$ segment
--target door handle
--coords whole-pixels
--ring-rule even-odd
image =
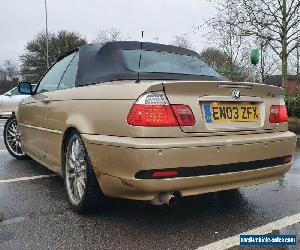
[[[49,104],[51,101],[49,97],[46,97],[41,101],[45,104]]]

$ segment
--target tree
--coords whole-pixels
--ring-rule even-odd
[[[5,80],[11,81],[16,78],[18,78],[19,74],[19,70],[18,65],[17,63],[11,60],[5,60],[3,64],[1,65],[0,66],[0,80]]]
[[[222,7],[219,12],[217,16],[211,19],[207,22],[210,28],[208,34],[210,43],[212,43],[221,50],[223,54],[227,57],[227,61],[228,61],[225,74],[232,80],[240,80],[246,77],[245,73],[249,70],[248,56],[247,55],[249,52],[248,41],[241,35],[240,31],[237,26],[238,19],[236,17],[237,14],[236,9],[236,5],[230,3],[226,1],[222,3]]]
[[[34,83],[38,82],[47,69],[46,43],[46,34],[43,32],[41,32],[32,40],[28,42],[25,48],[25,52],[20,58],[21,64],[21,75],[23,80]],[[49,33],[49,61],[50,65],[54,63],[58,58],[66,53],[84,45],[88,42],[77,33],[63,30],[56,33]]]
[[[181,47],[187,49],[193,49],[193,47],[192,43],[189,38],[185,35],[177,35],[173,38],[175,39],[170,43],[173,45]]]
[[[210,66],[216,70],[220,73],[222,73],[227,70],[230,66],[229,67],[229,62],[230,60],[228,56],[220,50],[212,47],[210,47],[208,48],[203,50],[200,54],[200,55],[205,62]]]
[[[253,36],[264,40],[270,47],[281,59],[282,83],[285,88],[287,87],[288,65],[288,57],[298,46],[297,40],[300,34],[299,24],[300,20],[299,21],[300,1],[298,0],[241,0],[230,0],[225,2],[227,3],[234,4],[239,13],[236,17],[237,22],[236,23],[243,36]]]
[[[259,38],[258,38],[253,41],[253,43],[252,47],[259,47],[260,53],[260,61],[258,65],[257,64],[257,68],[260,78],[260,82],[264,83],[267,76],[271,75],[273,73],[280,68],[280,66],[277,59],[275,58],[276,56],[272,50],[269,45],[269,41],[264,40]]]
[[[245,68],[241,68],[240,65],[236,64],[232,65],[231,58],[222,51],[218,49],[211,47],[208,48],[203,50],[200,54],[201,58],[210,66],[216,70],[216,71],[225,76],[232,79],[233,80],[238,81],[247,79],[248,76],[249,78],[249,70]]]
[[[123,38],[121,34],[121,31],[117,29],[112,28],[107,30],[106,29],[98,31],[97,37],[93,42],[93,43],[97,43],[103,45],[107,43],[108,42],[117,41],[128,40],[127,38]]]
[[[296,81],[298,85],[299,91],[300,89],[300,46],[299,49],[297,49],[291,53],[288,60],[289,70],[289,74],[295,75],[296,77]]]
[[[296,67],[297,83],[299,86],[300,82],[300,45],[298,40],[298,46],[296,50]],[[298,85],[299,91],[300,89]]]

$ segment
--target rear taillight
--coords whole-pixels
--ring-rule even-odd
[[[189,106],[180,104],[170,105],[163,91],[147,93],[141,96],[132,107],[128,115],[127,120],[128,124],[134,126],[180,126],[191,126],[195,125],[195,119],[192,111]]]
[[[292,155],[288,155],[288,156],[283,157],[283,163],[288,163],[292,162],[293,156]]]
[[[270,113],[269,120],[270,123],[281,123],[286,122],[288,121],[288,117],[287,110],[285,105],[272,105],[270,109]]]
[[[134,104],[128,116],[127,121],[129,125],[138,126],[178,126],[178,124],[173,114],[173,112],[170,106],[168,105],[152,105],[138,104]]]
[[[195,119],[192,111],[189,106],[185,105],[171,105],[172,108],[174,112],[178,122],[180,126],[191,126],[195,125]]]

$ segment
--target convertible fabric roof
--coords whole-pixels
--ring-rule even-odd
[[[109,42],[104,45],[94,44],[85,45],[79,49],[79,63],[76,82],[77,86],[119,80],[134,80],[138,79],[138,73],[132,71],[127,68],[122,55],[122,50],[131,49],[141,49],[141,42],[133,41],[121,41],[119,42]],[[140,72],[139,77],[140,80],[224,80],[223,77],[198,76],[194,75],[170,74],[171,73],[146,73]],[[200,57],[196,52],[175,46],[153,43],[143,42],[142,46],[143,50],[162,51],[188,55],[200,58]]]

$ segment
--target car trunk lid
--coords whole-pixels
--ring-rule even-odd
[[[260,84],[248,83],[239,83],[207,81],[174,81],[163,83],[165,92],[170,104],[182,104],[189,105],[193,112],[197,123],[193,126],[181,126],[182,131],[186,133],[204,133],[227,132],[235,133],[243,131],[255,132],[260,131],[271,131],[276,129],[277,125],[269,123],[269,114],[271,105],[279,104],[282,98],[283,90],[277,87]]]

